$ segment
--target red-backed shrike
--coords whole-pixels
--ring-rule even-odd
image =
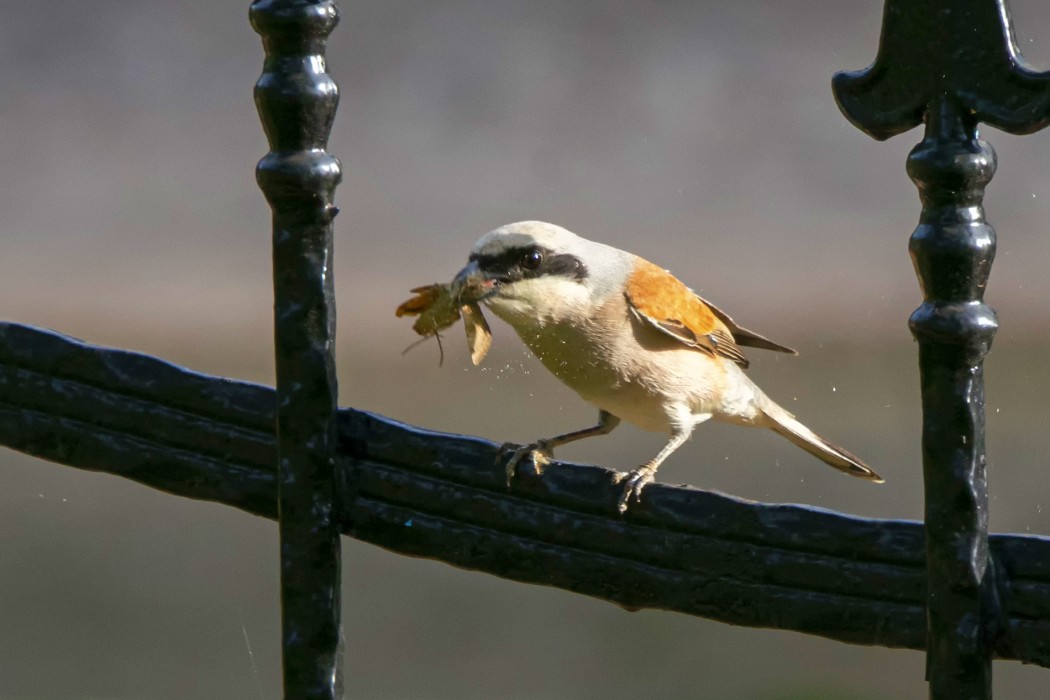
[[[453,288],[467,291],[513,328],[548,370],[599,410],[599,423],[593,427],[537,441],[516,451],[507,466],[508,483],[519,461],[529,455],[542,467],[557,447],[580,439],[610,433],[623,419],[643,429],[668,433],[670,439],[654,458],[626,475],[618,509],[624,511],[632,499],[637,500],[663,461],[684,443],[697,425],[711,418],[738,425],[769,428],[838,470],[879,483],[883,479],[857,457],[812,432],[762,392],[743,371],[749,366],[740,346],[798,354],[736,324],[732,318],[695,294],[669,272],[633,254],[580,237],[556,225],[530,221],[506,225],[489,232],[476,243],[465,268],[457,276]]]

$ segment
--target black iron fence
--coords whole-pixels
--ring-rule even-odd
[[[879,55],[868,70],[836,75],[833,92],[847,118],[872,136],[885,139],[925,122],[925,137],[908,158],[908,172],[919,188],[923,209],[910,248],[926,299],[910,320],[921,351],[925,523],[866,519],[802,506],[756,504],[694,489],[653,485],[623,519],[616,514],[617,489],[604,468],[554,465],[540,477],[524,473],[508,493],[497,445],[479,439],[430,432],[356,410],[336,408],[332,250],[333,192],[340,179],[340,163],[325,151],[338,93],[324,66],[325,41],[338,20],[332,1],[259,0],[251,6],[251,22],[262,37],[267,56],[255,96],[271,150],[258,165],[258,181],[273,209],[276,390],[191,372],[143,355],[91,346],[57,334],[14,324],[0,324],[0,443],[69,466],[117,474],[177,495],[220,502],[280,522],[285,693],[289,697],[331,698],[341,696],[340,535],[521,581],[546,584],[635,607],[663,608],[742,625],[796,630],[847,642],[926,650],[932,698],[988,698],[991,693],[991,660],[1000,657],[1050,667],[1050,539],[987,533],[982,362],[997,327],[996,316],[981,298],[995,251],[995,232],[983,217],[982,194],[995,169],[995,153],[976,133],[981,122],[1015,133],[1030,133],[1050,123],[1050,77],[1026,70],[1015,47],[1004,0],[887,0]]]

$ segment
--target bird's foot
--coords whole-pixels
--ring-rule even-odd
[[[518,446],[511,443],[505,444],[501,454],[513,447],[514,451],[506,465],[506,482],[509,489],[515,476],[518,464],[527,457],[531,458],[537,472],[541,472],[544,467],[553,459],[552,449],[547,440],[539,440],[528,445]]]
[[[640,502],[641,491],[645,486],[654,481],[656,468],[649,464],[647,464],[625,474],[619,474],[614,483],[623,483],[623,490],[617,507],[620,514],[625,513],[631,501]]]

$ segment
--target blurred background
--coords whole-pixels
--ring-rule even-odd
[[[594,411],[551,379],[495,319],[495,346],[482,368],[472,368],[458,328],[448,332],[444,367],[432,342],[401,356],[415,335],[392,311],[413,286],[451,278],[481,233],[516,219],[546,219],[661,263],[747,325],[801,351],[799,358],[754,352],[752,374],[767,391],[818,431],[863,456],[888,479],[882,488],[841,476],[774,435],[706,424],[661,470],[661,477],[767,502],[801,502],[874,517],[921,518],[917,351],[905,323],[921,297],[906,250],[920,207],[903,165],[919,129],[880,145],[847,124],[833,102],[829,84],[835,70],[864,68],[875,56],[882,17],[878,0],[723,2],[652,0],[346,0],[327,55],[343,97],[329,147],[344,163],[336,246],[341,402],[427,427],[522,442],[590,424]],[[0,318],[52,328],[94,343],[136,349],[204,372],[273,384],[268,209],[254,182],[254,164],[268,150],[250,96],[263,56],[243,2],[53,0],[45,11],[31,3],[11,3],[0,22]],[[76,471],[3,450],[0,463],[0,698],[273,698],[280,693],[277,525],[216,505],[179,499],[113,477]],[[344,541],[347,695],[360,698],[567,698],[870,699],[926,696],[921,653],[844,645],[798,634],[747,629],[652,610],[633,613],[571,593],[513,583]],[[1001,162],[985,202],[1000,236],[988,297],[1002,324],[986,367],[993,530],[1050,533],[1044,457],[1050,450],[1048,298],[1050,249],[1050,133],[1016,138],[986,129]],[[652,456],[663,438],[625,426],[609,437],[566,448],[559,456],[626,469]],[[1019,44],[1034,67],[1050,68],[1050,6],[1035,0],[1012,0]],[[1035,697],[1050,672],[1003,661],[995,666],[997,697]]]

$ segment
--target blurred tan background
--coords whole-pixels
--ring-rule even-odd
[[[877,0],[724,3],[623,0],[372,0],[346,1],[327,55],[343,97],[329,149],[344,161],[336,250],[341,402],[436,429],[520,442],[589,424],[593,411],[547,376],[505,327],[496,326],[496,346],[482,368],[472,368],[457,328],[449,332],[443,368],[432,343],[401,356],[414,335],[392,312],[412,286],[450,278],[480,233],[525,217],[552,221],[661,263],[749,326],[801,350],[799,359],[753,352],[753,376],[808,424],[863,456],[888,479],[882,487],[844,478],[774,435],[708,424],[661,471],[661,476],[758,500],[803,502],[869,516],[919,518],[922,510],[916,353],[905,320],[921,299],[906,249],[920,206],[903,166],[918,129],[880,145],[854,129],[839,115],[828,85],[834,70],[863,68],[875,57],[882,11]],[[250,95],[263,55],[243,2],[58,0],[6,6],[0,25],[0,318],[53,328],[95,343],[141,350],[205,372],[272,384],[269,210],[254,182],[253,165],[267,150]],[[112,477],[76,471],[3,451],[0,462],[0,698],[272,698],[280,689],[276,525],[220,506],[177,499]],[[633,614],[571,593],[511,583],[345,541],[347,695],[362,698],[923,698],[922,654],[843,645],[803,635],[738,628],[649,610]],[[987,370],[992,525],[996,531],[1050,532],[1044,456],[1050,452],[1048,266],[1050,259],[1050,133],[1021,138],[985,130],[1001,161],[985,204],[1000,241],[988,296],[1002,323]],[[627,469],[650,457],[662,439],[625,426],[611,436],[566,449],[561,456]],[[1050,68],[1050,6],[1035,0],[1013,0],[1018,41],[1033,66]],[[995,666],[997,698],[1035,697],[1050,672],[1003,661]]]

